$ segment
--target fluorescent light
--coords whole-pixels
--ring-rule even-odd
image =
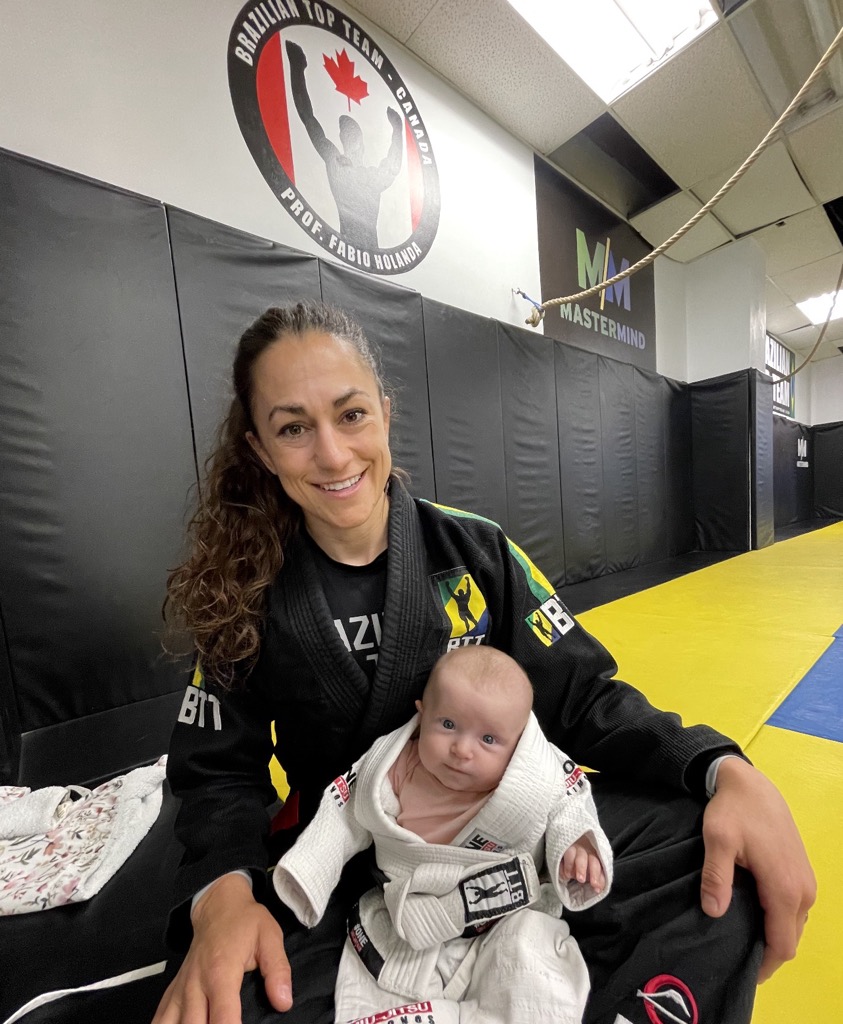
[[[843,319],[843,289],[835,294],[830,292],[796,303],[798,307],[813,325],[823,325],[828,317],[830,307],[833,299],[835,303],[830,320]]]
[[[718,21],[715,12],[709,0],[507,0],[510,4],[604,102],[610,103],[664,63]]]

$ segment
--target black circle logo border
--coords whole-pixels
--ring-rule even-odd
[[[333,24],[322,23],[312,15],[295,13],[279,0],[290,16],[263,30],[251,53],[251,65],[235,52],[244,49],[239,38],[248,24],[250,38],[266,23],[266,1],[252,0],[239,11],[230,33],[228,47],[228,68],[230,95],[239,126],[253,159],[278,200],[300,227],[329,253],[349,266],[382,276],[404,273],[422,261],[429,251],[437,233],[440,213],[440,195],[438,171],[428,131],[412,95],[388,57],[377,47],[382,63],[378,68],[353,41],[354,31],[371,41],[371,37],[348,16],[323,0],[305,5],[300,0],[296,3],[311,13],[318,8],[333,15]],[[366,67],[378,72],[393,96],[403,118],[406,114],[404,104],[410,103],[429,150],[424,154],[430,163],[420,159],[423,188],[422,214],[417,227],[405,241],[395,246],[368,250],[370,265],[362,263],[362,249],[354,250],[356,259],[341,255],[328,244],[331,235],[345,242],[339,229],[334,227],[312,207],[281,165],[268,138],[262,119],[257,94],[257,68],[263,48],[279,31],[296,25],[305,25],[321,29],[333,35],[360,54]],[[321,236],[313,233],[292,212],[281,195],[289,189],[293,191],[299,203],[323,229]],[[422,252],[414,261],[399,266],[394,256],[417,246]],[[384,265],[378,269],[373,258],[377,254]],[[249,12],[254,12],[257,18],[249,20]],[[342,31],[340,25],[349,27],[347,33]],[[403,91],[403,99],[398,98],[398,91]]]

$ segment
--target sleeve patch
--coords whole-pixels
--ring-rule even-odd
[[[555,592],[542,603],[540,607],[526,616],[524,621],[534,634],[544,646],[549,647],[574,628],[575,622],[573,618],[564,607]]]

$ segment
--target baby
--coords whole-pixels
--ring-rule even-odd
[[[383,738],[326,791],[314,820],[274,870],[277,894],[308,927],[318,923],[346,860],[373,842],[384,885],[365,894],[352,913],[335,992],[337,1022],[378,1014],[378,1021],[404,1017],[425,1024],[459,1022],[580,1024],[588,990],[588,974],[560,910],[586,908],[606,894],[611,880],[611,849],[598,823],[589,785],[582,771],[544,737],[532,711],[532,688],[524,672],[510,657],[491,647],[471,646],[444,655],[434,667],[412,721]],[[544,863],[549,880],[541,881],[538,871]]]

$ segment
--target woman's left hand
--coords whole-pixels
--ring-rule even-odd
[[[705,856],[702,876],[701,899],[704,912],[712,917],[721,917],[730,905],[735,864],[750,871],[755,878],[760,903],[764,913],[766,946],[759,974],[759,982],[765,981],[786,961],[794,957],[810,909],[816,898],[816,880],[796,825],[781,793],[766,776],[740,758],[729,758],[720,764],[717,776],[717,789],[706,809],[703,821]]]

